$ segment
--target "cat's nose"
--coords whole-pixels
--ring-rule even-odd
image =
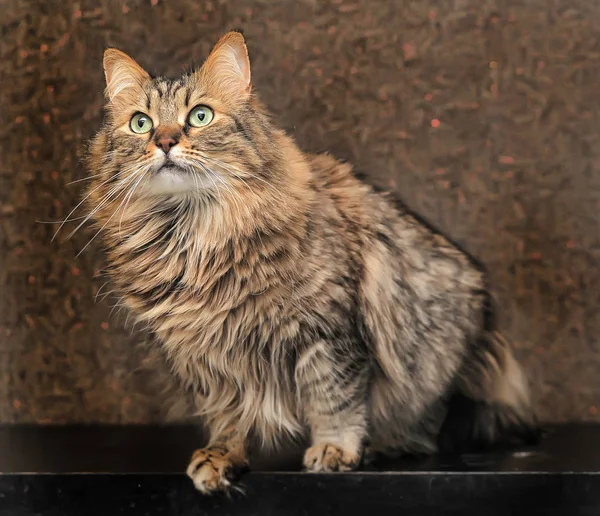
[[[161,148],[165,154],[168,154],[171,148],[175,146],[178,142],[179,141],[175,138],[171,136],[166,136],[158,139],[157,144],[157,146]]]

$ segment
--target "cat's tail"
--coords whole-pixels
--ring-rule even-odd
[[[475,451],[497,447],[533,444],[539,440],[540,432],[531,402],[528,381],[520,365],[514,357],[509,343],[497,332],[490,332],[485,335],[472,347],[458,376],[454,393],[449,401],[449,410],[439,435],[439,447],[441,452],[454,452]]]

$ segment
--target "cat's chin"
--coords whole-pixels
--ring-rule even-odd
[[[162,167],[150,180],[146,182],[144,188],[146,193],[152,195],[174,195],[191,194],[214,188],[214,184],[209,181],[206,177],[188,172],[178,167]]]

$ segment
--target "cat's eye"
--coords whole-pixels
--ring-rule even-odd
[[[143,134],[148,133],[152,129],[153,125],[152,119],[147,115],[143,113],[137,113],[130,119],[130,128],[134,133],[139,134]]]
[[[202,127],[208,125],[212,121],[214,117],[214,113],[210,107],[202,105],[199,105],[191,110],[188,116],[188,123],[192,126],[197,128]]]

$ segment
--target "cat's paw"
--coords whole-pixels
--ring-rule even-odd
[[[187,474],[192,480],[197,490],[204,494],[227,493],[234,487],[234,483],[242,473],[248,470],[248,465],[245,461],[235,460],[235,457],[226,453],[226,450],[219,448],[209,448],[198,449],[194,453],[187,469]]]
[[[359,453],[355,450],[346,450],[336,445],[330,444],[317,444],[307,449],[304,456],[304,464],[307,470],[313,472],[323,472],[350,471],[356,469],[359,465],[361,457]]]

